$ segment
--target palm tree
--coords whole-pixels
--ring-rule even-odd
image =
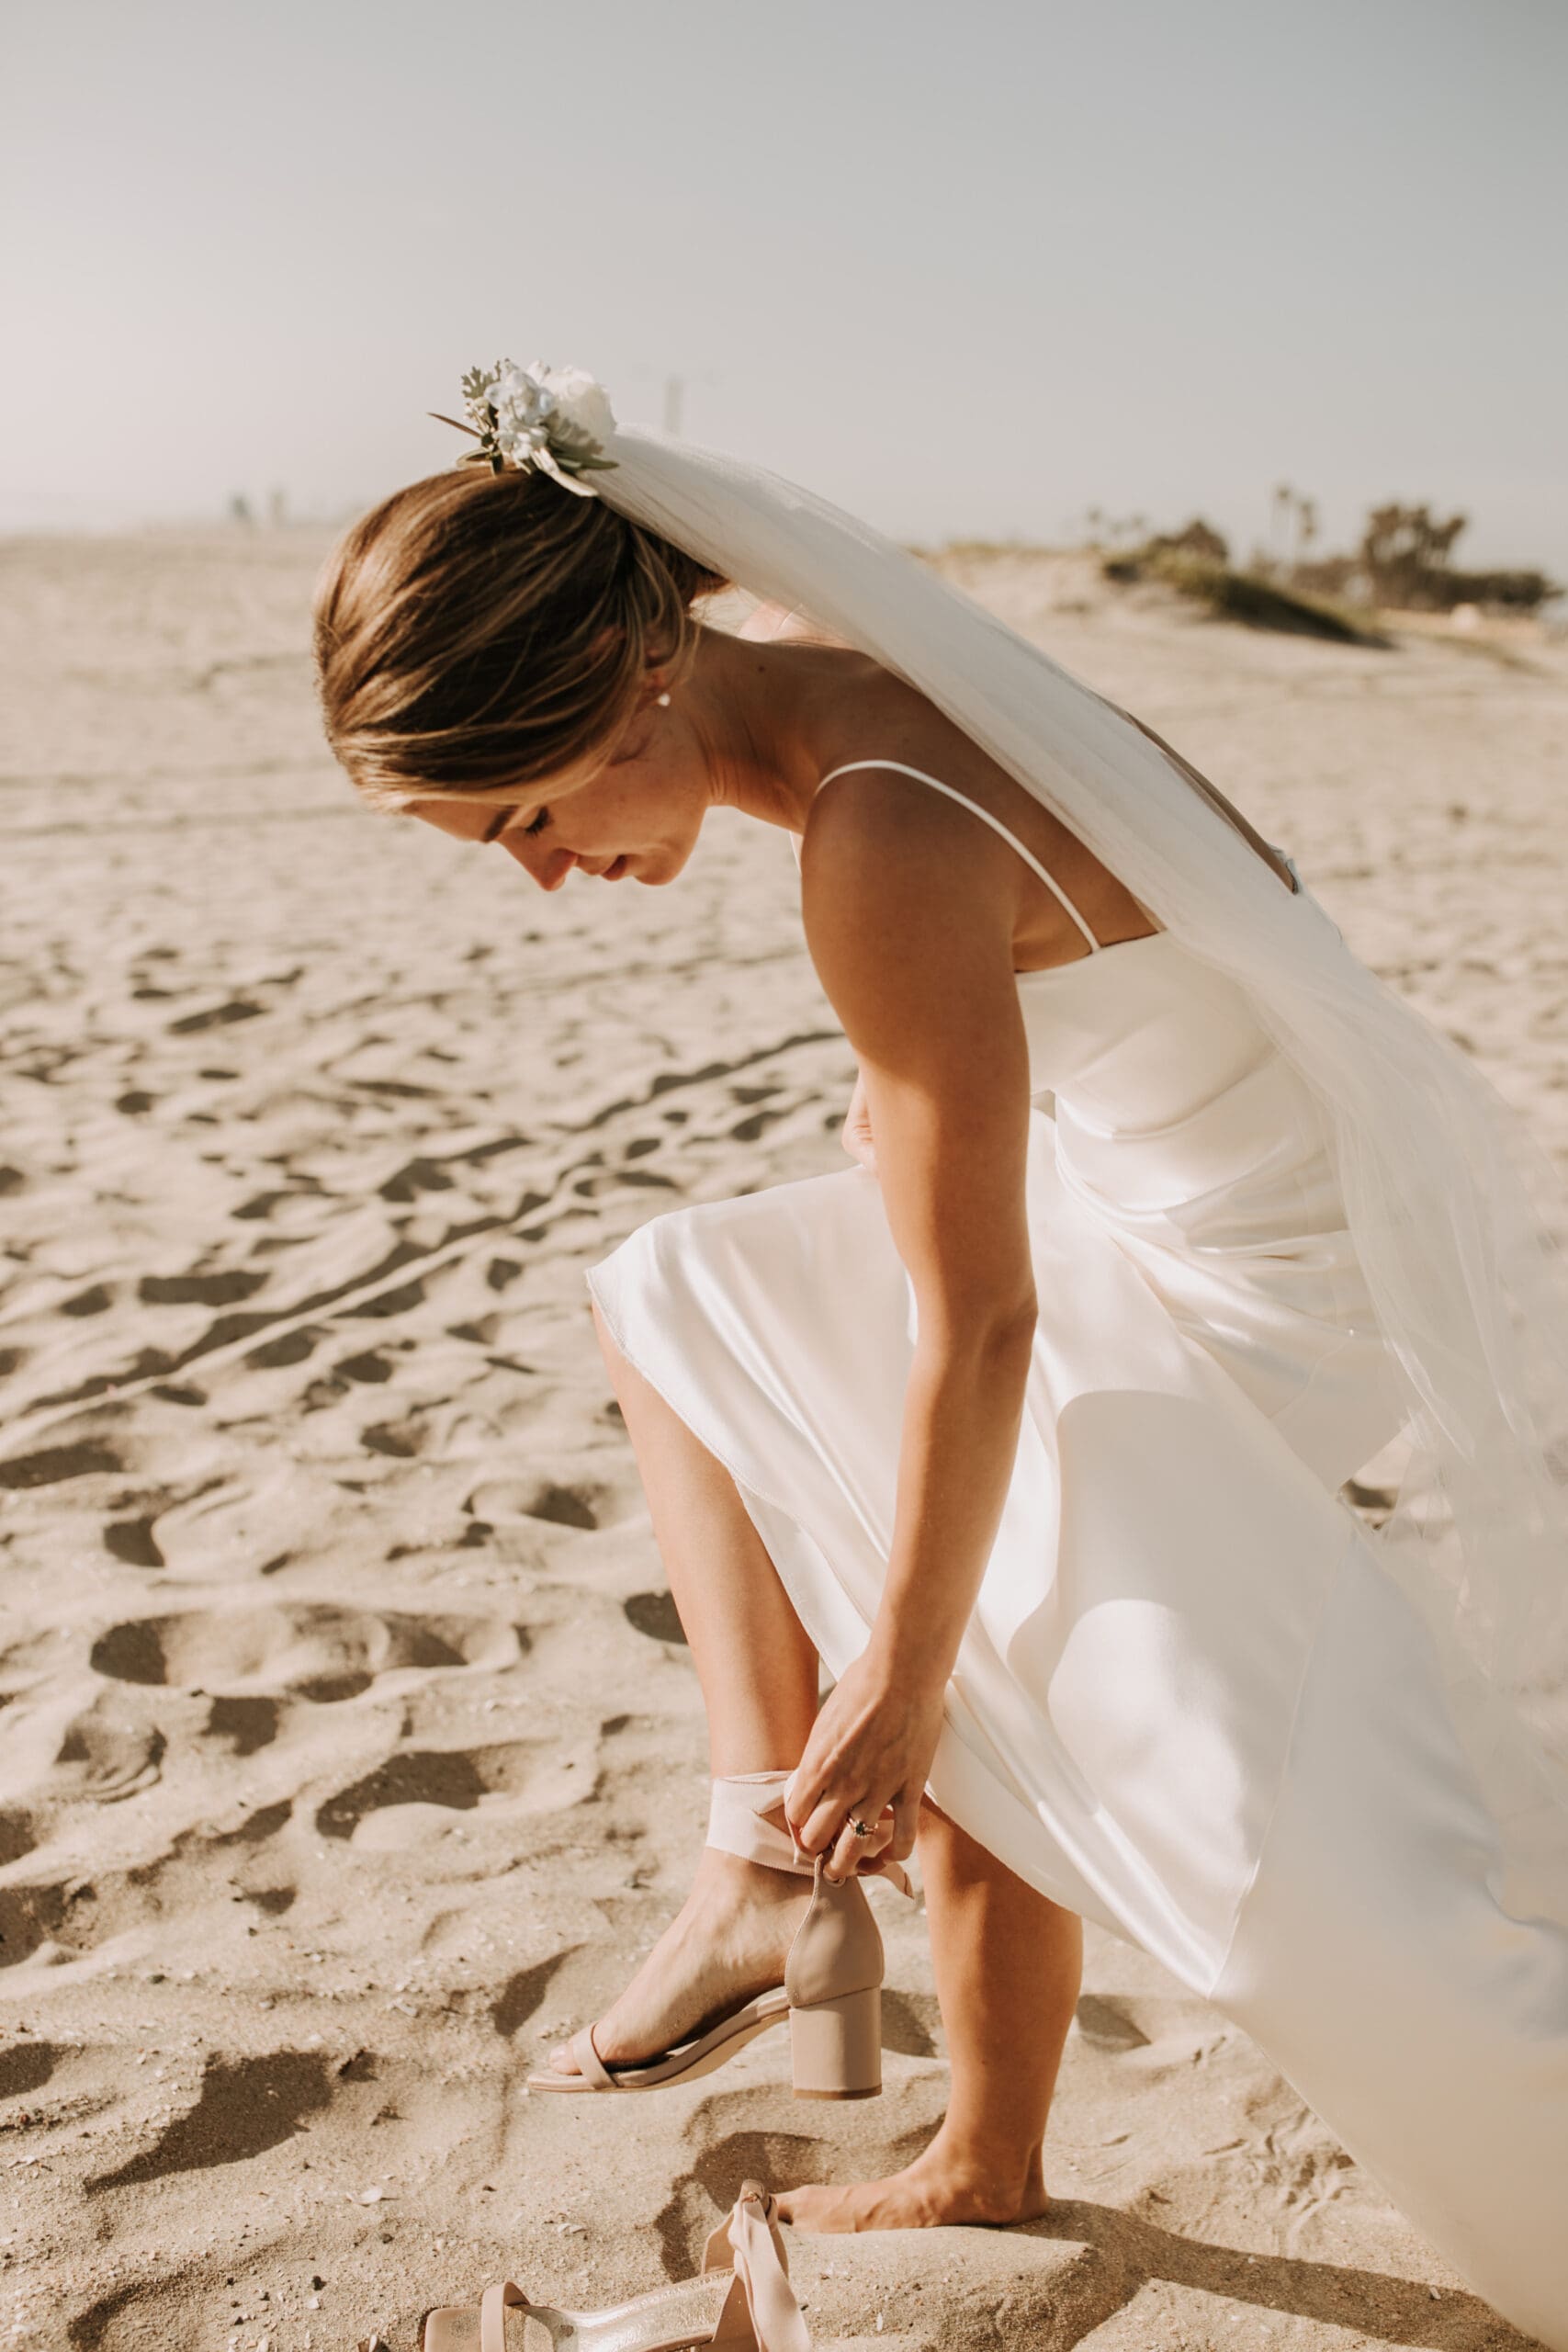
[[[1295,494],[1289,484],[1281,482],[1276,486],[1274,492],[1274,520],[1272,536],[1278,537],[1282,557],[1288,554],[1289,515]]]

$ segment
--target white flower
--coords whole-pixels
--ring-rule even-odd
[[[615,420],[608,395],[589,371],[576,367],[551,371],[536,361],[528,372],[541,382],[554,398],[556,413],[570,436],[601,449],[615,430]]]
[[[553,394],[528,371],[519,370],[510,363],[503,363],[488,386],[488,399],[496,411],[498,435],[506,447],[506,435],[536,445],[547,438],[555,404]]]
[[[536,467],[549,473],[563,487],[583,497],[594,494],[591,483],[577,477],[615,464],[603,454],[605,442],[615,431],[615,420],[606,393],[583,368],[551,369],[541,359],[522,369],[507,358],[489,370],[472,369],[463,380],[464,397],[482,450],[499,464],[502,459],[521,468]]]

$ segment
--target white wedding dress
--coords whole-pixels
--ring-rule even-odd
[[[1163,932],[1102,947],[1048,872],[1013,841],[1086,935],[1081,957],[1016,979],[1032,1067],[1027,1200],[1039,1314],[1021,1441],[999,1530],[953,1675],[929,1790],[936,1802],[1024,1881],[1139,1945],[1242,2025],[1436,2247],[1506,2316],[1554,2347],[1568,2347],[1568,1904],[1519,1901],[1501,1838],[1452,1735],[1441,1662],[1339,1488],[1400,1430],[1399,1394],[1351,1247],[1320,1111],[1236,986]],[[732,1474],[803,1623],[835,1675],[864,1646],[889,1547],[915,1302],[872,1172],[858,1167],[654,1216],[587,1275],[617,1345]]]

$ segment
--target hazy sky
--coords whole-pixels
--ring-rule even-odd
[[[0,178],[9,362],[0,373],[0,527],[220,514],[232,492],[334,513],[451,461],[457,440],[423,413],[456,407],[463,368],[503,355],[592,368],[626,420],[662,422],[667,378],[681,375],[689,437],[761,458],[908,538],[1066,536],[1092,504],[1171,526],[1201,510],[1245,552],[1268,531],[1278,481],[1318,497],[1326,545],[1353,537],[1367,503],[1398,496],[1471,514],[1459,560],[1568,563],[1563,225],[1568,217],[1568,7],[1551,0],[56,0],[25,10],[12,0],[0,19]]]

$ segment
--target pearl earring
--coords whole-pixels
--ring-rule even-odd
[[[661,707],[670,707],[671,698],[670,693],[666,690],[656,697],[657,704]]]

